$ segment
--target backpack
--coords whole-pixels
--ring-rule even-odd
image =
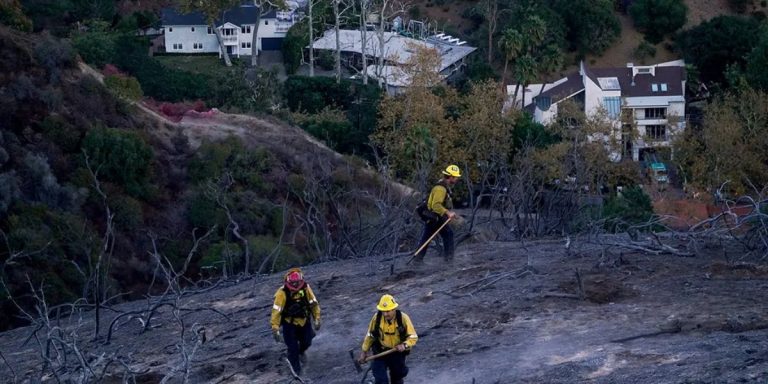
[[[296,293],[300,295],[300,299],[293,299],[293,294],[287,288],[283,287],[283,290],[286,296],[286,303],[281,314],[283,319],[288,318],[309,318],[310,314],[310,309],[309,300],[305,288],[303,288]]]
[[[424,222],[433,222],[439,220],[439,216],[434,212],[429,209],[427,205],[427,199],[425,199],[416,207],[415,211],[418,217]]]
[[[431,189],[426,196],[419,205],[415,208],[415,212],[422,221],[426,223],[431,222],[436,222],[440,220],[441,216],[429,209],[428,204],[428,200],[431,193]],[[434,186],[443,186],[446,190],[446,199],[451,199],[451,192],[449,188],[442,184],[438,184]]]
[[[380,327],[380,323],[383,316],[382,312],[378,311],[375,319],[374,328],[371,333],[374,339],[373,346],[374,352],[378,353],[383,351],[383,347],[380,342],[380,336],[381,332]],[[399,335],[401,342],[405,342],[409,335],[408,336],[407,330],[402,321],[402,314],[400,310],[396,310],[396,316],[395,316],[397,327],[397,331]],[[410,349],[403,352],[407,355],[410,353]]]

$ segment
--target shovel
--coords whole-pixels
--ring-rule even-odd
[[[390,354],[397,351],[396,347],[371,356],[366,357],[362,363],[366,363],[370,361]],[[358,362],[354,355],[352,348],[349,351],[350,356],[352,359],[355,366],[357,372],[360,373],[363,371],[360,362]]]
[[[411,257],[406,263],[406,265],[410,264],[410,263],[422,249],[426,247],[435,237],[451,220],[450,216],[429,238],[429,239],[422,244],[414,253]]]

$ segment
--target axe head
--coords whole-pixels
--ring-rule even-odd
[[[349,354],[352,360],[354,365],[357,372],[360,373],[362,372],[362,368],[358,361],[357,360],[354,355],[353,349],[349,349]]]

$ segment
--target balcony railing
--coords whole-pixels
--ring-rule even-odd
[[[224,36],[223,35],[222,40],[225,45],[237,45],[238,41],[238,37],[236,36]]]

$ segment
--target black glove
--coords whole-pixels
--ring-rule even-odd
[[[276,343],[281,343],[283,342],[283,338],[279,330],[273,330],[272,333],[273,333],[273,337]]]

